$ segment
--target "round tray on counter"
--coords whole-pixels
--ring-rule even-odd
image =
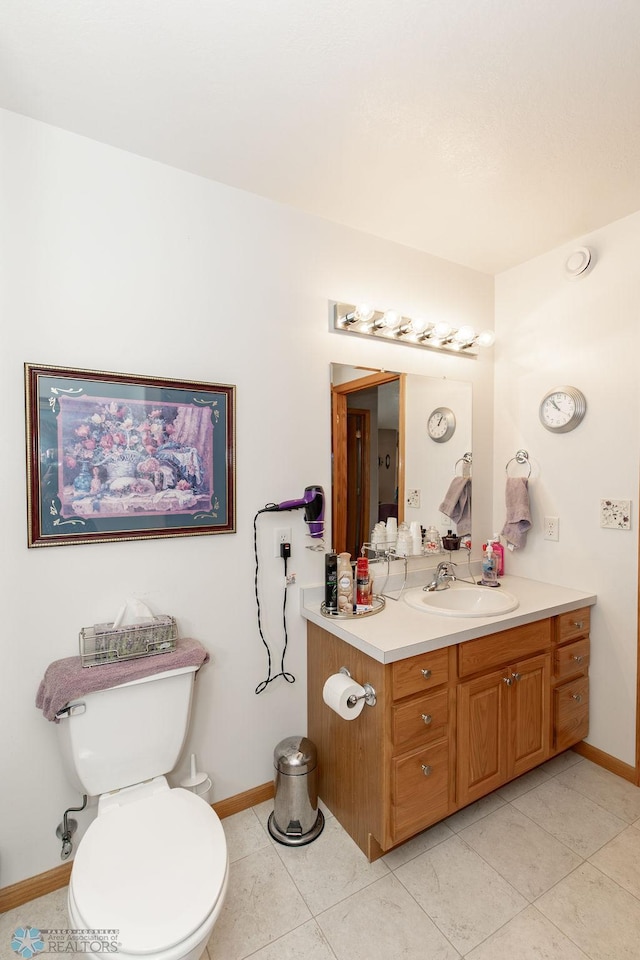
[[[321,615],[329,619],[355,620],[374,615],[379,613],[385,608],[385,599],[381,596],[373,596],[373,609],[368,611],[347,613],[335,611],[327,610],[325,602],[321,601],[320,611]]]

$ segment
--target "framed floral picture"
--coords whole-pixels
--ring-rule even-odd
[[[28,533],[28,547],[235,532],[235,386],[26,364],[25,371]]]

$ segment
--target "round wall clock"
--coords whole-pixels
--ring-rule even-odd
[[[539,410],[540,421],[545,428],[554,433],[563,433],[574,429],[582,420],[586,411],[586,399],[580,390],[571,386],[559,386],[548,392],[542,399]]]
[[[444,442],[449,440],[452,436],[456,427],[456,421],[454,413],[449,408],[443,407],[438,407],[433,410],[428,419],[427,426],[428,435],[436,442]]]

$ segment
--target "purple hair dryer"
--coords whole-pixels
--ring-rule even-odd
[[[304,498],[282,502],[267,509],[278,511],[286,511],[304,508],[306,521],[309,527],[310,537],[319,538],[323,536],[324,528],[324,510],[325,500],[323,488],[317,484],[305,488]]]

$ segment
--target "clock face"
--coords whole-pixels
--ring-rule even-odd
[[[576,427],[581,421],[586,410],[586,402],[583,394],[574,387],[561,387],[553,390],[546,394],[541,403],[539,413],[540,419],[544,427],[553,432],[566,432]]]
[[[450,439],[454,432],[456,423],[454,414],[449,408],[439,407],[434,410],[429,417],[427,423],[427,427],[428,433],[432,440],[439,442],[444,442]]]

